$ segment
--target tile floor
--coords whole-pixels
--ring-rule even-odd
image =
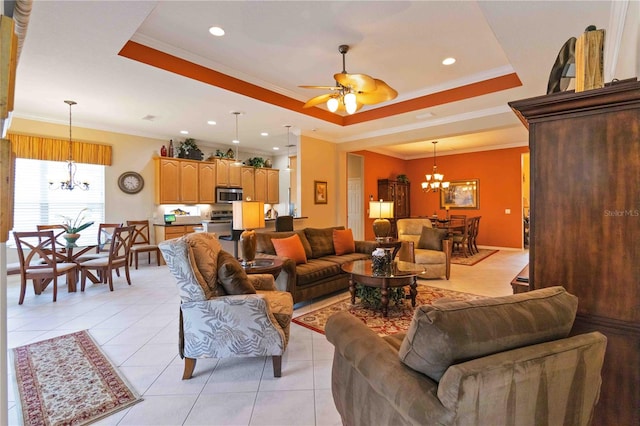
[[[340,419],[333,403],[330,387],[330,377],[333,348],[322,335],[292,323],[290,343],[283,358],[282,377],[274,380],[270,358],[207,359],[198,361],[194,377],[186,382],[181,380],[183,364],[177,353],[178,317],[179,301],[174,281],[166,267],[144,264],[138,271],[132,270],[132,287],[122,278],[117,279],[112,293],[103,285],[88,286],[84,293],[67,293],[64,283],[59,288],[58,301],[53,304],[51,289],[36,297],[29,287],[24,305],[18,306],[19,276],[11,276],[8,280],[8,344],[9,348],[80,330],[87,329],[109,357],[139,393],[145,400],[96,424],[110,425],[340,425]],[[451,279],[422,281],[434,286],[488,296],[511,295],[510,280],[528,263],[528,251],[501,251],[473,266],[452,265]],[[329,303],[341,294],[297,306],[294,317]],[[9,425],[18,424],[12,376],[9,380]]]

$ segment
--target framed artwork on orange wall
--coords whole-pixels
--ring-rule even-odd
[[[327,204],[327,181],[314,181],[314,204]]]
[[[451,181],[449,188],[440,190],[440,208],[443,209],[447,208],[454,209],[479,209],[479,179],[469,179],[467,180]]]

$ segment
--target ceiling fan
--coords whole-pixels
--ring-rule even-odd
[[[341,73],[334,74],[335,86],[298,86],[302,88],[331,90],[331,93],[324,94],[312,98],[304,104],[304,108],[308,108],[327,102],[327,108],[332,112],[341,111],[345,111],[349,114],[353,114],[365,105],[370,105],[379,103],[394,99],[397,95],[397,92],[383,81],[378,79],[373,78],[365,74],[347,74],[345,67],[345,56],[349,49],[349,45],[339,45],[339,51],[342,55],[343,69]]]

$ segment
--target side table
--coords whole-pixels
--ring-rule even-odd
[[[247,267],[245,265],[244,269],[247,274],[271,274],[276,279],[281,271],[283,264],[282,260],[277,258],[271,259],[255,259],[253,264]]]

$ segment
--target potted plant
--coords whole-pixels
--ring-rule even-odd
[[[247,160],[247,164],[256,168],[261,168],[265,166],[265,160],[261,157],[252,157]]]
[[[86,217],[86,213],[90,210],[87,208],[83,208],[73,220],[71,217],[65,216],[61,216],[63,219],[62,227],[64,228],[66,232],[63,236],[69,244],[74,244],[76,240],[80,237],[80,231],[85,229],[92,225],[95,221],[85,221]]]
[[[178,157],[181,158],[200,160],[204,157],[202,151],[198,147],[193,138],[188,138],[181,142],[178,148]]]
[[[403,183],[409,183],[409,180],[406,174],[398,174],[397,177],[397,181]]]

